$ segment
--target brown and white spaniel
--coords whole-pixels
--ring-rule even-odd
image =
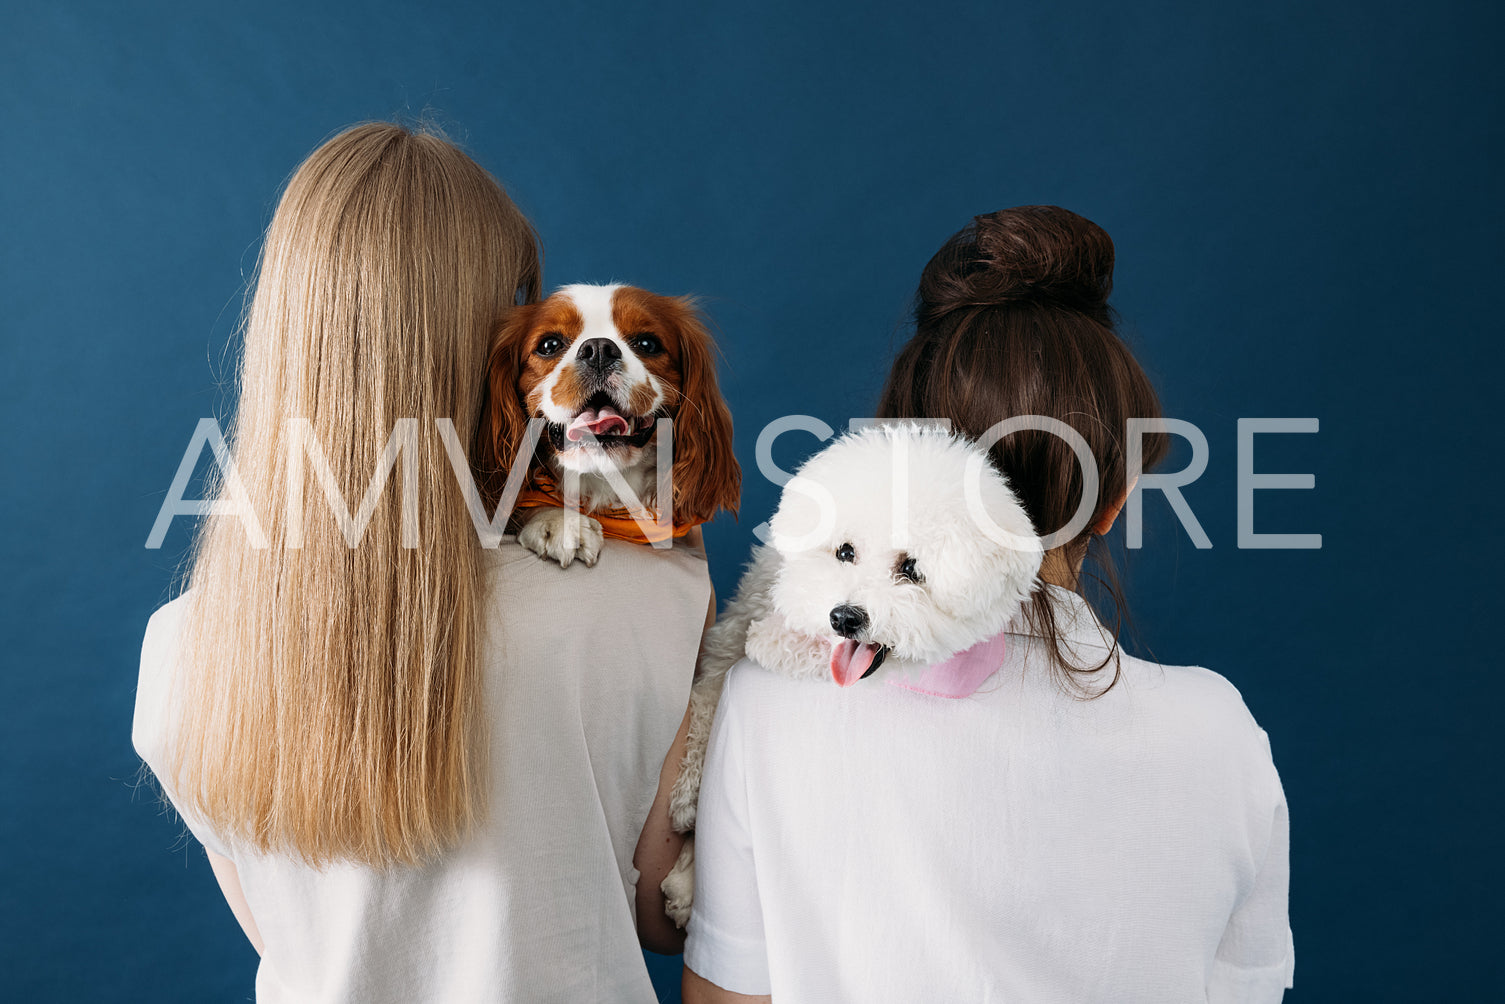
[[[545,421],[510,521],[522,545],[567,567],[575,558],[594,565],[605,535],[648,543],[681,536],[722,509],[736,512],[740,490],[740,469],[733,454],[731,416],[715,381],[714,344],[692,301],[622,285],[570,285],[540,302],[514,308],[494,338],[490,354],[488,400],[493,502],[503,495],[500,486],[527,445],[529,419]],[[659,498],[660,450],[672,451],[667,499]],[[567,504],[578,497],[579,511]]]

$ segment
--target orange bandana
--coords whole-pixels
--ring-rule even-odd
[[[658,512],[652,509],[643,508],[632,510],[625,507],[615,507],[593,511],[588,514],[601,525],[604,536],[641,544],[652,544],[683,536],[702,521],[672,524],[672,528],[664,528],[658,525]],[[533,472],[528,483],[519,494],[514,506],[514,512],[541,507],[565,508],[563,494],[557,483],[547,471],[540,468]]]

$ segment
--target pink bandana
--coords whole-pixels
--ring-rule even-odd
[[[1005,652],[1005,632],[1000,633],[921,671],[916,679],[894,677],[889,681],[892,685],[932,696],[947,698],[963,698],[971,695],[992,675],[1001,667]]]

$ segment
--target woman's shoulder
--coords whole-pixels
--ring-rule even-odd
[[[839,689],[827,679],[799,679],[773,670],[751,657],[745,656],[728,668],[717,708],[717,715],[752,721],[752,728],[760,730],[773,724],[830,712],[830,699],[839,696]]]
[[[693,632],[698,642],[712,588],[705,551],[676,543],[673,548],[659,548],[607,538],[595,563],[589,566],[577,560],[566,568],[525,548],[509,535],[495,548],[481,552],[490,617],[506,624],[573,611],[578,606],[588,606],[596,622],[611,623],[639,620]]]
[[[1190,665],[1166,665],[1126,655],[1123,659],[1121,685],[1129,705],[1137,716],[1147,716],[1167,731],[1185,734],[1206,749],[1219,748],[1226,754],[1254,764],[1272,764],[1268,737],[1255,718],[1237,687],[1226,677],[1205,667]]]
[[[1184,705],[1193,705],[1207,713],[1237,718],[1246,716],[1253,722],[1241,693],[1231,681],[1216,671],[1198,665],[1168,665],[1126,655],[1121,663],[1124,679],[1141,691],[1151,690],[1161,692],[1166,699]]]
[[[158,607],[148,618],[143,644],[145,648],[175,639],[180,629],[190,598],[190,592],[185,592]]]
[[[588,583],[600,584],[607,580],[680,579],[695,581],[709,580],[706,554],[703,548],[679,540],[669,547],[657,547],[608,538],[604,541],[596,563],[588,566],[583,562],[572,562],[569,567],[562,567],[555,561],[541,557],[519,544],[513,536],[507,535],[496,548],[482,550],[484,565],[492,578],[517,583],[525,588],[560,589]]]
[[[185,593],[159,607],[150,617],[144,633],[140,658],[132,732],[133,743],[139,756],[155,769],[160,768],[160,758],[165,747],[172,688],[174,680],[173,671],[182,627],[189,602],[189,595]]]
[[[771,687],[776,690],[781,690],[787,686],[802,682],[777,674],[751,657],[743,656],[727,672],[723,693],[723,699],[728,692],[763,691]]]
[[[148,684],[155,684],[169,677],[177,652],[180,638],[189,607],[190,594],[185,592],[156,609],[150,616],[143,636],[138,687]]]
[[[138,755],[151,771],[157,785],[189,831],[205,847],[224,857],[234,857],[231,844],[220,838],[179,796],[175,789],[172,756],[172,726],[176,713],[176,689],[183,684],[176,670],[181,633],[190,607],[190,594],[186,592],[157,609],[148,620],[143,641],[132,729],[132,743]]]

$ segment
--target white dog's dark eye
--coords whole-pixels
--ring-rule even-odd
[[[566,343],[561,335],[554,333],[547,333],[538,343],[534,350],[535,354],[544,357],[549,357],[557,354],[566,347]]]
[[[639,355],[653,356],[663,352],[663,347],[659,340],[651,333],[644,332],[636,334],[628,343]]]
[[[835,556],[838,561],[850,563],[855,561],[856,553],[853,545],[848,542],[841,545],[835,550]]]
[[[924,575],[918,570],[915,558],[903,554],[895,567],[895,574],[900,578],[916,584],[924,583]]]

